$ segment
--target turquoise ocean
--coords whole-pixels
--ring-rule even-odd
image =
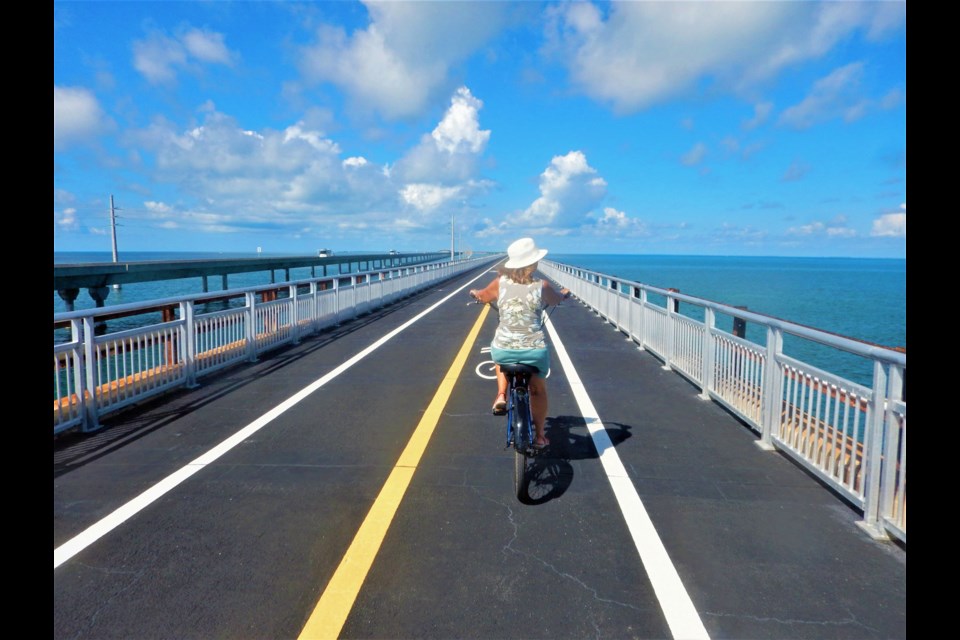
[[[630,281],[665,289],[674,288],[684,294],[748,310],[884,347],[906,349],[906,259],[870,258],[747,257],[601,254],[557,254],[550,254],[547,259]],[[784,350],[791,356],[863,384],[870,384],[871,366],[869,362],[788,336]],[[106,306],[201,293],[201,278],[185,279],[126,285],[109,293]],[[119,257],[123,261],[252,258],[257,255],[234,253],[126,252]],[[112,262],[110,252],[54,252],[54,263]],[[269,271],[229,275],[230,289],[270,284]],[[766,342],[761,328],[748,325],[746,337],[762,345]],[[86,291],[82,291],[75,304],[76,310],[94,308]],[[700,320],[699,308],[684,304],[679,311]],[[291,270],[291,279],[309,278],[309,269]],[[54,313],[67,311],[63,302],[54,291]],[[208,278],[210,292],[220,288],[220,278]],[[725,319],[717,318],[719,328],[730,330]]]

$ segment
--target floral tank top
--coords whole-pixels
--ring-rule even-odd
[[[546,343],[541,321],[543,307],[542,300],[542,281],[536,280],[530,284],[518,284],[505,276],[501,276],[499,282],[498,306],[499,312],[499,323],[492,344],[495,348],[519,350],[546,348]]]

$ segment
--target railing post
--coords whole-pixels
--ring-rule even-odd
[[[763,380],[763,404],[761,418],[761,437],[755,444],[763,450],[774,450],[772,439],[773,430],[779,425],[782,408],[783,377],[780,372],[778,362],[783,346],[783,334],[782,329],[768,326],[767,331],[767,345],[764,365]]]
[[[893,506],[897,485],[898,469],[902,468],[905,474],[906,459],[901,459],[899,447],[900,439],[900,427],[896,413],[893,409],[893,403],[905,400],[905,371],[898,365],[890,364],[888,401],[884,423],[886,432],[883,454],[883,471],[881,481],[882,486],[881,503],[879,507],[879,516],[884,519],[893,515]]]
[[[334,322],[333,324],[335,327],[340,326],[340,295],[339,276],[333,278],[332,283],[332,287],[334,290]]]
[[[358,281],[358,276],[354,275],[350,275],[350,282],[352,297],[351,314],[350,318],[354,319],[359,316],[358,309],[358,287],[357,289]]]
[[[197,329],[195,321],[195,310],[194,301],[191,300],[180,303],[180,315],[184,322],[180,329],[181,339],[185,346],[185,383],[187,388],[194,388],[199,386],[196,381],[197,335]]]
[[[856,524],[876,539],[887,539],[884,529],[879,526],[879,510],[880,486],[882,474],[882,452],[884,441],[883,433],[887,388],[887,376],[883,364],[879,359],[875,359],[872,391],[870,403],[871,409],[866,427],[865,439],[863,445],[864,459],[862,464],[863,502],[864,519]]]
[[[81,320],[77,319],[70,320],[71,341],[80,344],[72,350],[69,356],[72,360],[73,384],[77,398],[77,412],[82,421],[82,428],[85,429],[87,419],[85,414],[87,388],[86,386],[85,355],[84,351],[85,347],[84,334]]]
[[[256,292],[245,292],[245,299],[246,330],[247,350],[247,360],[252,363],[257,361],[257,342],[256,321]]]
[[[99,429],[98,414],[98,403],[97,392],[99,385],[99,373],[95,353],[95,326],[94,315],[83,317],[83,326],[82,330],[83,340],[83,359],[86,381],[86,388],[89,392],[89,396],[83,394],[80,398],[82,414],[82,431],[87,432]]]
[[[289,287],[289,296],[291,308],[290,314],[292,325],[292,341],[295,345],[300,343],[300,331],[298,293],[298,286],[292,283]]]
[[[664,353],[665,362],[662,368],[666,370],[672,370],[672,363],[674,352],[674,346],[675,326],[676,322],[675,317],[678,312],[679,306],[679,300],[669,295],[667,297],[667,330],[665,354]],[[671,288],[667,291],[677,293],[679,289]]]
[[[715,350],[714,339],[715,311],[710,307],[704,307],[704,331],[702,349],[702,361],[701,378],[702,382],[701,391],[699,397],[704,400],[710,400],[710,392],[714,387],[714,372]]]
[[[898,387],[899,391],[899,399],[905,402],[907,398],[906,389],[906,369],[898,366],[896,368],[896,375],[898,375],[901,381]],[[906,349],[902,347],[895,347],[893,350],[900,353],[906,353]],[[893,395],[893,389],[890,394]],[[894,375],[892,371],[891,375]]]
[[[646,328],[647,330],[647,292],[645,288],[638,288],[639,298],[640,319],[639,322],[639,350],[645,350],[645,345],[647,341]]]
[[[619,318],[617,302],[617,293],[619,286],[617,281],[608,277],[606,296],[606,309],[605,311],[607,319],[613,325],[615,329],[619,329]]]
[[[311,298],[310,313],[310,330],[311,334],[316,331],[317,326],[320,313],[319,308],[320,289],[318,280],[312,280],[310,283],[310,294]]]

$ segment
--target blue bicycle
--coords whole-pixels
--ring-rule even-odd
[[[507,380],[507,407],[506,446],[514,449],[514,487],[517,498],[521,501],[529,500],[528,490],[530,478],[529,474],[533,463],[533,458],[543,450],[534,446],[534,436],[535,432],[529,393],[529,378],[538,373],[537,367],[521,364],[501,364],[500,369]]]

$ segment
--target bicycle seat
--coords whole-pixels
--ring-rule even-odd
[[[539,373],[539,369],[535,366],[523,364],[500,364],[500,371],[506,375],[526,374],[533,375]]]

